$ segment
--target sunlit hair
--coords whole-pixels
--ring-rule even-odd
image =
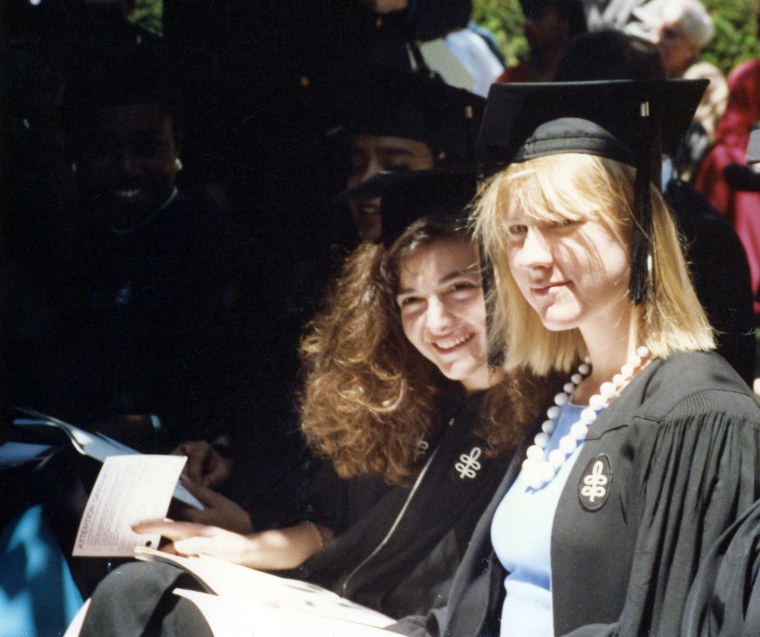
[[[310,325],[300,345],[306,380],[299,399],[302,429],[307,440],[316,451],[331,461],[339,476],[349,478],[364,475],[381,475],[391,483],[404,484],[417,471],[424,458],[419,449],[420,440],[434,440],[441,427],[441,397],[456,391],[457,384],[444,378],[435,366],[420,354],[405,337],[396,300],[400,264],[422,248],[442,240],[473,241],[462,224],[440,219],[426,218],[413,223],[387,252],[382,245],[363,243],[349,256],[321,312]],[[503,379],[488,391],[480,425],[476,432],[487,444],[488,454],[495,455],[515,447],[526,425],[533,421],[538,403],[518,400],[530,381],[520,375],[504,375]]]
[[[476,234],[493,264],[496,283],[487,304],[494,315],[491,336],[495,343],[505,343],[505,369],[524,367],[540,375],[552,370],[569,371],[572,365],[587,353],[579,330],[551,331],[544,327],[538,315],[524,298],[511,274],[508,261],[509,237],[507,232],[508,210],[517,209],[538,221],[552,223],[604,218],[630,229],[634,222],[632,213],[634,169],[622,163],[592,155],[567,153],[542,157],[511,165],[483,185],[473,209],[472,218]],[[714,348],[713,333],[691,283],[677,232],[669,210],[660,192],[653,185],[650,189],[652,202],[655,286],[652,298],[640,306],[633,306],[634,317],[638,322],[639,344],[647,345],[655,357],[665,357],[677,351],[702,351]]]

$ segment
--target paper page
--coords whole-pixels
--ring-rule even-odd
[[[374,626],[386,626],[394,622],[392,618],[342,597],[331,591],[312,583],[283,577],[249,568],[210,556],[184,557],[136,547],[134,555],[137,559],[172,563],[191,573],[209,590],[230,600],[253,605],[298,611]]]
[[[138,535],[132,531],[131,525],[142,520],[163,518],[167,512],[175,485],[186,461],[186,457],[167,455],[125,455],[106,458],[90,495],[81,520],[73,552],[73,556],[132,556],[136,545],[158,547],[160,535]]]
[[[186,589],[175,589],[174,593],[192,601],[205,617],[214,637],[387,637],[393,633],[374,627],[287,609],[271,608],[224,598]]]

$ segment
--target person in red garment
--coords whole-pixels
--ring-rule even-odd
[[[714,145],[703,161],[695,179],[695,187],[707,197],[711,204],[731,221],[742,241],[749,261],[753,292],[755,296],[754,309],[756,316],[760,316],[760,302],[757,297],[760,287],[760,193],[736,190],[725,180],[724,169],[730,164],[744,164],[751,130],[760,123],[760,59],[754,59],[743,63],[733,70],[728,78],[729,98],[725,114],[718,125]]]

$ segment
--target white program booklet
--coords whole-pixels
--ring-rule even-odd
[[[352,622],[343,619],[290,609],[247,604],[238,600],[185,589],[175,589],[174,593],[192,601],[203,615],[214,637],[389,637],[394,633],[375,626]]]
[[[194,576],[207,593],[175,591],[193,601],[205,615],[215,635],[239,634],[228,626],[223,630],[225,620],[233,625],[245,627],[245,635],[264,635],[271,637],[278,635],[344,635],[349,636],[389,634],[378,629],[394,623],[393,619],[379,612],[346,599],[327,589],[308,582],[283,577],[249,568],[206,555],[184,557],[144,548],[135,547],[135,555],[138,559],[173,564]],[[265,623],[263,618],[271,618],[274,623],[293,628],[297,626],[311,627],[312,632],[260,632]],[[318,632],[316,626],[336,626],[336,632]],[[214,628],[213,621],[219,623],[219,633]],[[258,627],[258,631],[250,632],[251,627]]]
[[[186,461],[185,456],[163,455],[125,455],[106,457],[83,513],[73,551],[73,556],[133,556],[135,546],[158,547],[160,535],[141,535],[133,532],[130,525],[144,520],[164,518],[167,513],[174,489]]]

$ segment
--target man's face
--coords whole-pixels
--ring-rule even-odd
[[[346,187],[351,188],[383,171],[402,171],[431,169],[435,165],[431,149],[423,142],[407,138],[361,134],[355,134],[351,141],[351,171]],[[377,240],[380,236],[382,227],[381,223],[380,198],[353,200],[350,205],[352,217],[361,240]]]
[[[82,155],[81,166],[83,186],[91,197],[100,201],[116,226],[129,226],[159,208],[169,197],[172,191],[177,170],[178,147],[172,118],[159,104],[138,104],[108,107],[100,110],[90,128],[86,147]]]

